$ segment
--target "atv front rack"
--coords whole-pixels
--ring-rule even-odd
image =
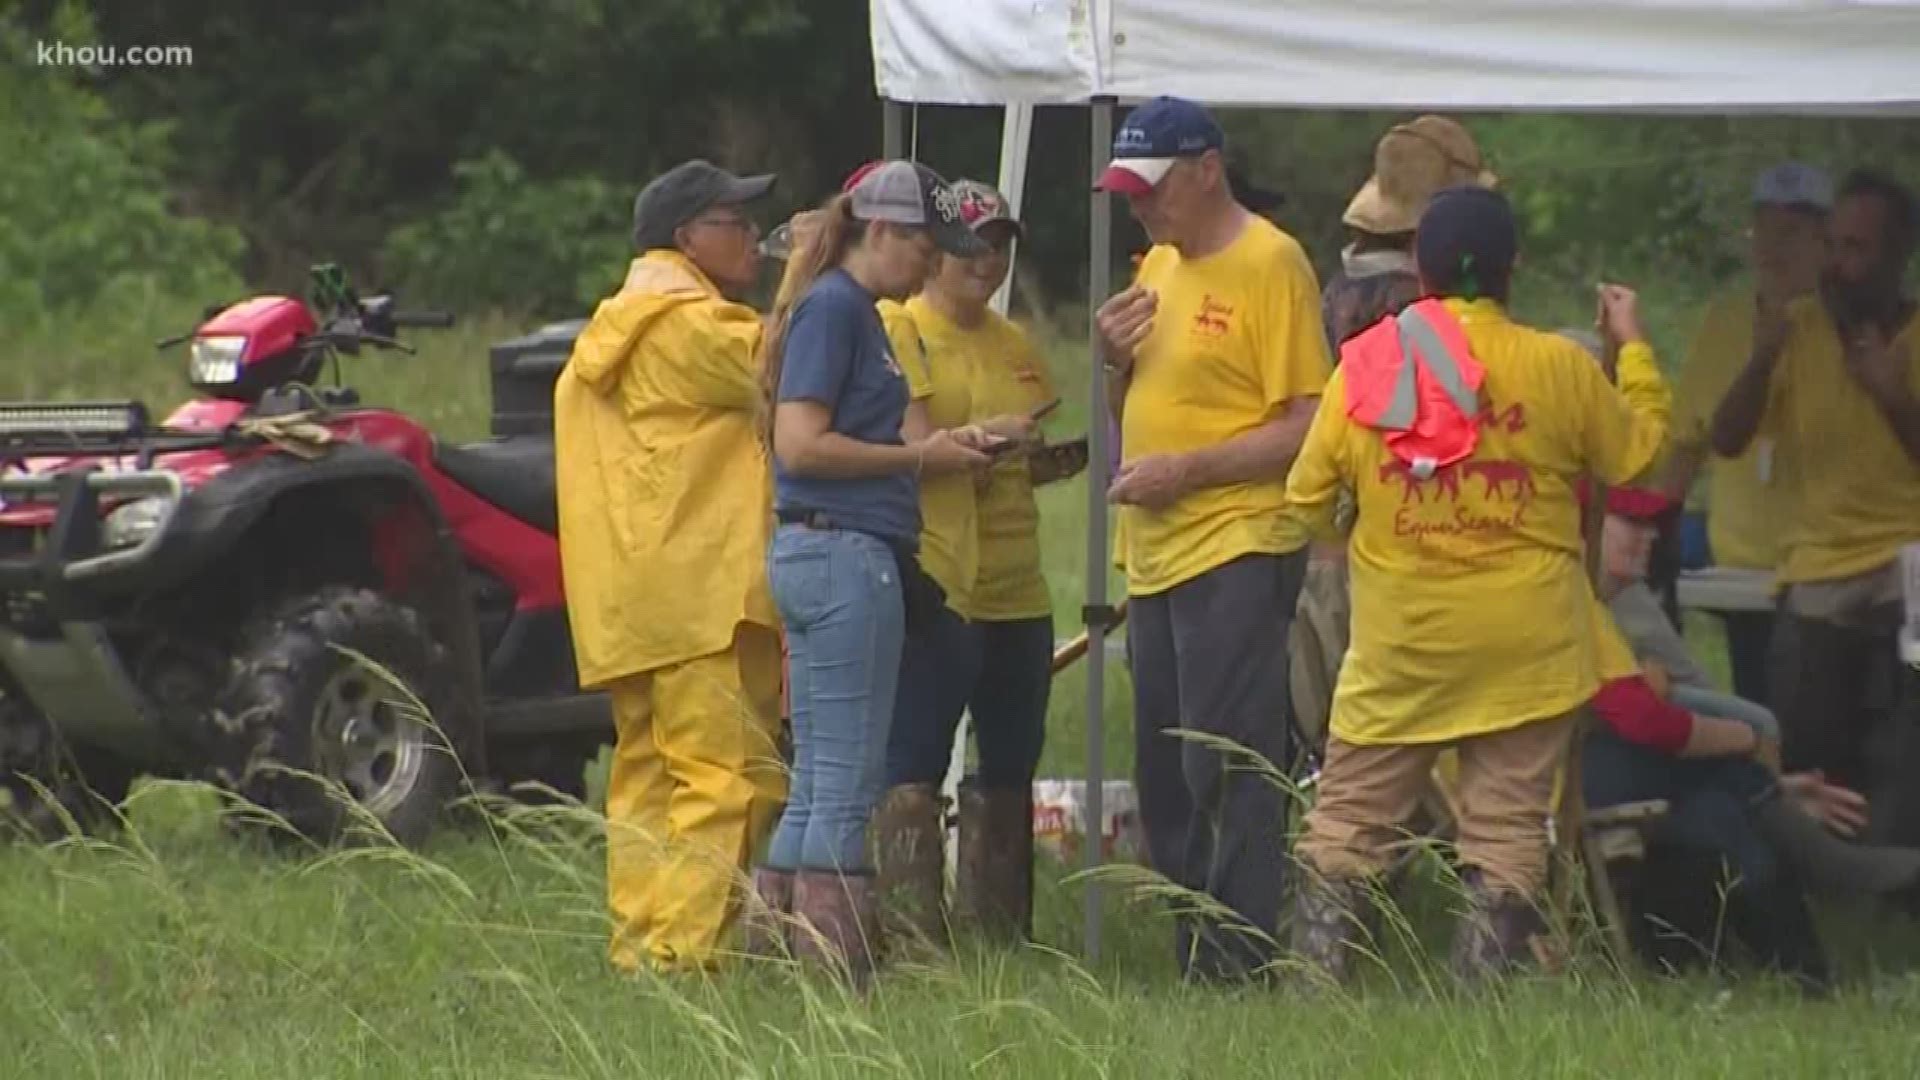
[[[165,470],[107,471],[87,467],[48,474],[0,474],[0,505],[11,506],[28,502],[55,502],[57,515],[34,552],[0,559],[0,589],[41,589],[81,583],[147,560],[165,537],[171,520],[186,491],[179,475]],[[139,541],[120,548],[104,549],[101,501],[116,502],[133,499],[156,499],[156,524]]]

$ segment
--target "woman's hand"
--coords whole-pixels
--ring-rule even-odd
[[[1810,815],[1819,820],[1836,834],[1850,838],[1857,836],[1867,823],[1867,800],[1859,792],[1826,782],[1821,772],[1814,771],[1784,775],[1780,781],[1784,793],[1795,800]]]
[[[992,458],[968,442],[978,441],[984,434],[976,428],[965,427],[951,430],[937,430],[913,446],[917,453],[921,472],[936,474],[956,473],[989,466]]]
[[[948,429],[955,442],[970,449],[986,452],[1002,443],[1006,440],[983,425],[970,425]]]
[[[1040,435],[1039,426],[1031,417],[1019,414],[1009,414],[994,417],[982,422],[979,426],[994,436],[1030,446],[1038,443]]]

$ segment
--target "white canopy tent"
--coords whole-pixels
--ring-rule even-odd
[[[1095,171],[1106,163],[1116,102],[1169,93],[1226,107],[1729,114],[1920,115],[1920,0],[1459,0],[1443,6],[1415,0],[870,0],[876,87],[887,103],[886,154],[904,153],[900,104],[990,105],[1007,108],[999,183],[1018,211],[1035,104],[1088,104],[1094,109],[1090,153]],[[1100,863],[1105,634],[1114,621],[1102,570],[1107,563],[1105,380],[1101,365],[1091,364],[1087,596],[1082,616],[1094,644],[1087,652],[1086,856],[1089,869]],[[1111,292],[1108,196],[1091,195],[1089,314]],[[1090,881],[1085,906],[1087,952],[1098,955],[1100,898]]]

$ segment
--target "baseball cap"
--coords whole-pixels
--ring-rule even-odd
[[[1823,170],[1798,162],[1784,162],[1759,173],[1754,182],[1752,200],[1755,206],[1806,207],[1824,211],[1831,210],[1834,200],[1834,187],[1831,177]]]
[[[1422,280],[1434,285],[1452,288],[1468,288],[1473,295],[1488,296],[1509,281],[1518,247],[1518,226],[1509,201],[1499,191],[1473,184],[1445,188],[1434,195],[1418,221],[1415,240],[1415,256]]]
[[[1163,95],[1138,106],[1128,115],[1113,140],[1113,158],[1095,185],[1098,189],[1133,195],[1145,195],[1153,189],[1180,158],[1197,157],[1210,150],[1225,150],[1225,134],[1205,108],[1190,100]]]
[[[961,179],[953,182],[952,187],[960,202],[961,217],[972,231],[978,234],[988,226],[998,223],[1006,223],[1017,238],[1025,239],[1024,227],[1013,213],[1009,202],[1004,195],[991,185],[973,179]]]
[[[941,251],[959,257],[970,257],[985,253],[990,247],[974,233],[962,216],[961,198],[939,174],[924,164],[903,160],[890,160],[863,167],[846,187],[852,217],[861,221],[876,221],[927,228]]]
[[[673,247],[673,232],[697,215],[714,206],[735,206],[754,202],[767,195],[775,186],[776,176],[769,174],[741,178],[702,159],[694,159],[678,165],[651,181],[637,196],[634,204],[632,237],[637,250]]]

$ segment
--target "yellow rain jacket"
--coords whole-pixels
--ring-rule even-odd
[[[675,252],[651,251],[633,261],[621,291],[599,304],[557,382],[554,405],[561,558],[581,685],[587,688],[728,650],[741,622],[779,629],[763,563],[772,525],[771,469],[758,430],[760,393],[756,354],[763,323],[752,308],[728,300],[691,262]]]

